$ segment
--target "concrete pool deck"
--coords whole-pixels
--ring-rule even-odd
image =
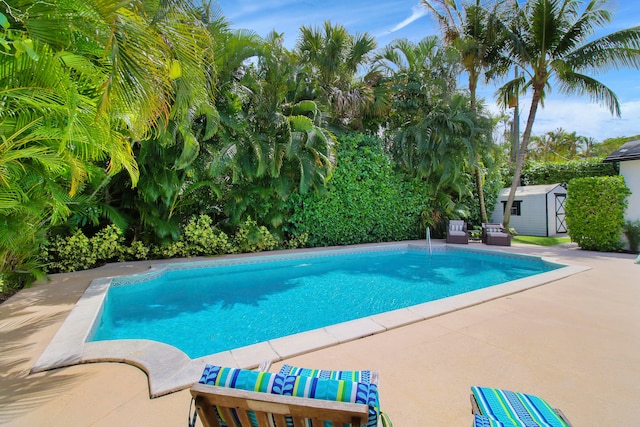
[[[640,265],[634,264],[635,256],[626,254],[605,254],[583,251],[570,246],[549,248],[516,245],[498,250],[554,258],[561,262],[591,269],[545,285],[386,331],[382,333],[332,346],[274,363],[273,372],[284,362],[304,366],[331,369],[375,369],[380,371],[382,409],[388,413],[396,426],[470,426],[469,386],[474,385],[501,387],[538,394],[563,410],[575,426],[632,426],[637,424],[640,397],[640,309]],[[133,366],[116,363],[83,364],[34,374],[30,371],[91,281],[97,277],[131,274],[147,270],[149,263],[140,262],[106,266],[92,271],[53,275],[49,283],[24,290],[0,306],[0,424],[17,425],[112,426],[118,425],[167,426],[186,424],[190,398],[187,389],[151,400],[145,373]],[[497,249],[473,243],[470,247]]]

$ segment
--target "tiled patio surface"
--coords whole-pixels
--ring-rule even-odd
[[[509,251],[551,257],[568,264],[590,266],[589,270],[546,285],[372,336],[288,359],[286,363],[330,369],[378,369],[381,376],[380,392],[383,410],[389,414],[396,427],[445,426],[470,426],[469,387],[474,384],[506,388],[538,394],[563,410],[575,426],[638,426],[640,386],[640,265],[635,264],[633,255],[594,253],[566,247],[544,248],[521,245],[510,247]],[[29,371],[93,278],[144,271],[149,267],[147,263],[129,263],[122,265],[110,265],[93,271],[54,275],[51,282],[22,291],[0,307],[0,424],[23,426],[186,426],[190,397],[186,390],[150,400],[146,375],[136,367],[115,363],[85,364],[34,374]],[[277,370],[283,362],[277,362],[271,370]]]

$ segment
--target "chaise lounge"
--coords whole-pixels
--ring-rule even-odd
[[[356,427],[377,427],[380,413],[378,399],[377,384],[370,381],[379,377],[371,371],[326,371],[297,368],[285,365],[279,374],[241,369],[207,365],[199,382],[190,389],[195,402],[196,412],[205,427],[251,427],[324,426],[326,421],[335,426],[347,424]],[[337,378],[346,378],[360,380],[354,381]]]
[[[506,230],[502,224],[496,223],[482,223],[482,242],[488,245],[511,246],[511,236]]]
[[[473,427],[517,427],[521,426],[532,427],[571,427],[570,423],[564,414],[559,409],[554,409],[544,400],[536,396],[493,388],[473,386],[471,396],[472,412],[474,416],[474,422]]]
[[[465,244],[469,244],[469,237],[467,229],[467,225],[465,221],[461,220],[450,220],[448,226],[446,238],[446,243]]]

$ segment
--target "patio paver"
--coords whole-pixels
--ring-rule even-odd
[[[469,386],[477,385],[505,388],[539,395],[563,410],[575,426],[632,426],[637,424],[637,403],[640,399],[640,281],[640,265],[634,264],[635,256],[626,254],[606,254],[583,251],[570,247],[544,248],[514,244],[508,251],[557,258],[560,262],[590,266],[589,270],[540,287],[389,330],[382,333],[289,358],[273,364],[273,372],[284,363],[329,369],[375,369],[381,372],[380,396],[383,410],[390,415],[396,427],[445,426],[467,426],[471,424]],[[190,398],[185,390],[150,400],[146,374],[134,366],[116,363],[85,364],[34,374],[30,370],[92,279],[97,277],[145,271],[150,263],[138,262],[107,266],[93,271],[54,275],[50,282],[22,291],[0,307],[0,424],[20,426],[186,426]],[[469,245],[489,249],[482,245]]]

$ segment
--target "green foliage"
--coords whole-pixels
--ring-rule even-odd
[[[303,234],[293,236],[283,244],[284,249],[293,249],[306,247],[309,237],[307,233],[301,233]]]
[[[227,235],[224,232],[215,230],[212,226],[212,220],[208,215],[193,216],[184,228],[183,240],[187,247],[187,256],[214,255],[229,253],[233,250]]]
[[[587,250],[608,251],[614,251],[620,249],[622,245],[620,240],[624,224],[624,213],[627,206],[626,198],[630,194],[630,190],[625,186],[623,177],[618,176],[612,177],[599,177],[579,178],[572,180],[569,184],[567,191],[569,195],[566,202],[566,219],[570,237],[575,242],[582,248]]]
[[[310,246],[324,246],[400,240],[417,238],[422,230],[420,226],[420,215],[427,207],[427,199],[425,185],[417,181],[395,173],[389,160],[382,151],[380,140],[374,137],[359,134],[341,136],[337,155],[338,164],[328,184],[326,195],[310,194],[292,197],[291,204],[293,211],[290,221],[296,233],[308,233]]]
[[[154,258],[158,258],[165,259],[172,258],[187,257],[189,252],[188,251],[186,243],[182,240],[177,241],[168,243],[161,244],[157,246],[152,246],[151,252]]]
[[[146,246],[145,246],[143,242],[136,240],[131,243],[129,247],[126,248],[126,259],[133,260],[143,260],[148,259],[150,253],[150,249]]]
[[[255,220],[248,218],[240,227],[233,239],[233,244],[232,253],[243,253],[265,251],[274,250],[279,246],[279,242],[269,231],[265,226],[259,226]]]
[[[633,221],[629,220],[625,222],[623,230],[628,242],[629,246],[631,252],[637,253],[640,245],[640,220]]]
[[[73,234],[67,236],[57,235],[53,236],[48,244],[44,245],[42,257],[47,263],[47,269],[49,273],[70,272],[92,268],[110,262],[147,259],[150,251],[141,241],[134,241],[127,247],[122,230],[114,225],[109,225],[88,238],[81,229],[77,229]]]
[[[603,163],[601,158],[590,158],[592,159],[576,160],[565,162],[553,162],[543,163],[531,161],[526,164],[522,174],[522,185],[537,185],[563,183],[567,183],[575,178],[602,176],[614,176],[618,174],[612,163]]]
[[[48,258],[50,261],[47,269],[51,272],[70,272],[92,268],[96,263],[97,259],[89,238],[81,230],[77,230],[70,236],[66,237],[56,236],[48,247]]]
[[[632,136],[607,138],[600,143],[593,144],[590,148],[590,153],[594,156],[605,157],[610,154],[614,152],[623,145],[628,142],[634,140],[640,139],[640,134]]]
[[[107,262],[112,261],[122,261],[126,252],[124,245],[124,237],[122,231],[114,225],[109,225],[97,233],[90,239],[90,241],[96,260]]]
[[[166,244],[146,246],[142,241],[136,240],[127,245],[120,229],[113,225],[109,225],[96,233],[93,237],[89,238],[79,229],[69,236],[58,235],[52,238],[50,243],[45,246],[43,258],[48,262],[48,271],[52,273],[59,272],[69,272],[87,269],[112,261],[141,260],[152,258],[166,258],[221,255],[219,254],[254,252],[278,249],[281,245],[279,239],[272,235],[266,227],[258,225],[256,221],[249,218],[242,224],[231,240],[227,234],[213,227],[211,218],[205,214],[192,217],[182,229],[182,236],[177,240]],[[291,238],[281,246],[290,249],[306,246],[308,234],[302,233]],[[0,291],[7,287],[7,280],[5,280]],[[7,275],[0,275],[0,280],[6,279]]]

